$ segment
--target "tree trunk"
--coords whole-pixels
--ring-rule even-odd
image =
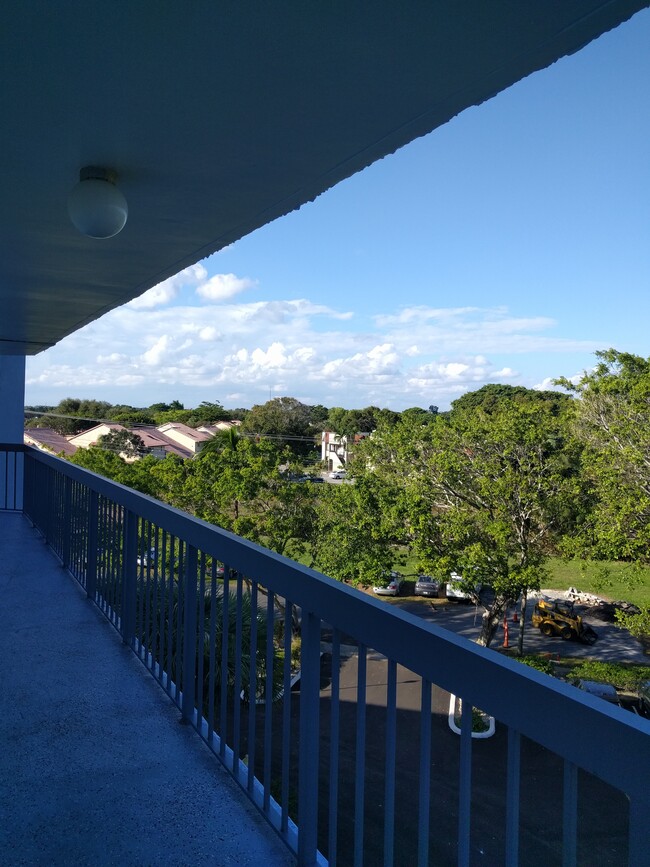
[[[503,621],[510,599],[498,598],[493,603],[484,613],[479,637],[476,642],[485,647],[489,647]]]
[[[527,591],[523,590],[520,597],[519,628],[517,651],[517,655],[522,657],[524,646],[524,638],[526,617],[527,595]]]

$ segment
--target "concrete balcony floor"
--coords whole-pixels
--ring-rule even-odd
[[[2,747],[0,754],[0,847],[3,865],[217,865],[291,865],[295,860],[190,726],[181,725],[179,712],[66,571],[62,569],[22,514],[0,513],[0,642],[2,662],[0,732]]]

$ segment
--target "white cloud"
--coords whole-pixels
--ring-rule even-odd
[[[70,336],[55,347],[28,360],[28,402],[37,403],[54,402],[64,396],[92,396],[102,388],[105,399],[144,405],[163,399],[180,398],[188,405],[217,397],[232,404],[251,405],[268,399],[269,394],[289,394],[327,405],[364,406],[371,403],[399,407],[436,403],[444,408],[445,401],[488,382],[503,381],[527,385],[543,377],[528,378],[507,362],[514,353],[524,361],[537,352],[549,370],[551,354],[594,351],[594,342],[569,340],[553,336],[554,322],[544,317],[513,317],[506,308],[444,308],[412,307],[375,317],[369,328],[352,327],[352,314],[302,298],[242,302],[235,299],[196,305],[194,296],[192,303],[150,307],[131,303],[113,311]],[[239,291],[248,278],[221,275],[207,282],[223,291]],[[186,285],[201,287],[201,267],[182,272]]]
[[[202,264],[198,263],[187,268],[150,289],[140,296],[130,301],[126,306],[135,309],[150,309],[168,304],[175,299],[183,286],[204,280],[207,276],[207,271]]]
[[[157,366],[161,364],[166,354],[169,342],[169,337],[166,335],[161,335],[147,351],[142,354],[142,360],[146,365]]]
[[[127,360],[128,356],[122,353],[113,352],[107,355],[98,355],[96,359],[97,363],[101,365],[112,364],[118,364],[123,362]]]
[[[223,301],[233,297],[243,291],[251,288],[257,285],[255,281],[247,277],[241,278],[232,273],[225,274],[217,274],[211,277],[206,281],[199,284],[196,288],[196,293],[201,297],[209,301]]]

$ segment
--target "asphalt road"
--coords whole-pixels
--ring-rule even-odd
[[[546,637],[530,623],[534,603],[529,599],[523,651],[527,653],[546,653],[575,658],[590,658],[606,661],[622,661],[647,664],[650,660],[644,652],[642,644],[627,632],[611,623],[599,620],[587,613],[587,607],[576,604],[575,609],[598,634],[598,641],[593,645],[587,645],[575,640],[565,641],[559,637]],[[391,599],[389,603],[442,627],[473,640],[477,638],[480,632],[482,609],[477,609],[474,605],[463,602],[445,602],[441,600],[433,604],[427,600],[406,597]],[[520,623],[512,621],[512,611],[508,622],[510,647],[516,646]],[[494,648],[503,646],[504,634],[502,626],[498,631],[493,643]],[[555,591],[542,591],[553,599]]]

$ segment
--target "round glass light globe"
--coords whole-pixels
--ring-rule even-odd
[[[73,224],[80,232],[92,238],[103,239],[112,237],[122,230],[128,218],[128,207],[125,197],[111,181],[95,178],[89,178],[80,181],[72,190],[68,198],[68,213]]]

